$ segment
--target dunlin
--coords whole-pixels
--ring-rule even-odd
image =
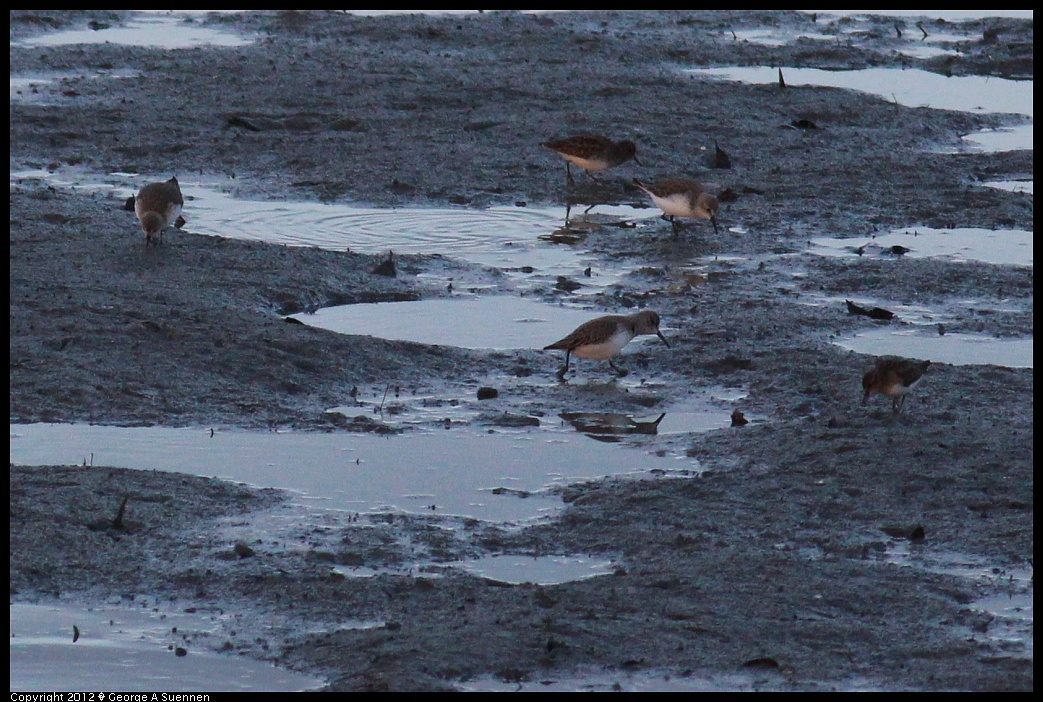
[[[598,134],[582,134],[567,137],[563,139],[547,141],[542,144],[560,154],[566,161],[568,183],[575,183],[569,165],[573,163],[582,168],[592,180],[597,180],[591,171],[600,171],[617,166],[631,159],[641,165],[636,155],[636,146],[632,141],[624,140],[617,142]]]
[[[612,315],[600,317],[584,323],[564,338],[545,347],[545,350],[566,350],[565,364],[556,374],[562,381],[568,369],[571,355],[583,358],[606,360],[616,373],[621,376],[627,374],[610,360],[617,354],[636,336],[656,334],[669,348],[669,343],[659,330],[660,318],[656,312],[649,310],[643,310],[632,315]]]
[[[183,206],[183,198],[176,176],[167,181],[148,184],[141,188],[135,200],[134,208],[146,238],[146,247],[155,243],[153,239],[158,236],[161,241],[163,231],[168,227],[174,225],[180,216]]]
[[[676,236],[682,227],[675,217],[691,217],[711,220],[716,235],[718,231],[717,218],[719,203],[715,196],[705,191],[704,187],[696,181],[685,178],[668,178],[653,182],[645,182],[634,178],[633,183],[650,195],[653,201],[663,212],[662,218],[671,222]]]
[[[866,404],[871,393],[879,393],[891,397],[893,412],[899,412],[904,404],[906,394],[921,378],[930,365],[930,361],[913,360],[891,356],[877,358],[874,368],[864,374],[862,382],[864,392],[862,404]]]

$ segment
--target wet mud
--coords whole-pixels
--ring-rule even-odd
[[[1001,571],[1033,561],[1033,369],[934,363],[898,414],[879,396],[862,408],[860,379],[874,360],[832,343],[859,330],[904,322],[848,313],[845,298],[867,308],[919,304],[947,317],[946,329],[1020,339],[1033,336],[1033,268],[883,256],[820,257],[804,254],[810,238],[850,236],[855,247],[876,233],[911,225],[1033,229],[1032,197],[980,185],[983,181],[1032,178],[1031,151],[940,153],[974,130],[1020,124],[1024,117],[904,107],[866,94],[836,89],[745,85],[696,79],[680,69],[729,64],[849,67],[913,65],[941,72],[1032,78],[1032,21],[990,20],[967,23],[957,56],[918,62],[895,54],[893,20],[863,21],[854,37],[770,46],[735,40],[730,32],[767,26],[797,32],[814,20],[800,13],[711,11],[360,17],[322,11],[202,16],[193,21],[255,38],[246,47],[169,50],[127,46],[11,47],[11,73],[67,75],[47,98],[10,104],[11,169],[234,177],[237,196],[403,206],[650,204],[630,179],[672,174],[718,183],[733,195],[721,204],[719,234],[700,221],[676,237],[653,209],[634,228],[592,227],[577,244],[635,271],[592,299],[604,315],[656,309],[669,340],[628,355],[625,383],[589,361],[559,384],[560,354],[538,350],[480,351],[342,335],[285,321],[283,316],[334,304],[423,299],[449,294],[423,273],[480,268],[439,254],[397,255],[395,277],[373,272],[386,257],[194,235],[191,200],[185,203],[186,226],[149,250],[133,216],[112,193],[57,189],[41,178],[12,178],[10,200],[10,421],[394,432],[403,427],[361,404],[357,419],[325,411],[396,385],[408,414],[410,393],[474,398],[488,414],[556,421],[562,411],[656,415],[688,391],[721,386],[738,389],[748,425],[660,440],[699,461],[704,473],[685,479],[603,480],[567,487],[561,517],[522,528],[400,514],[334,515],[280,535],[229,542],[227,526],[286,506],[280,494],[201,478],[99,467],[11,468],[11,599],[150,597],[187,606],[202,602],[237,612],[236,631],[196,641],[324,676],[332,690],[451,690],[480,677],[528,684],[593,669],[615,672],[666,671],[679,678],[741,673],[760,689],[1031,690],[1033,645],[989,636],[996,623],[973,603],[990,591],[981,582],[893,562],[894,549],[969,557]],[[331,571],[334,565],[388,568],[500,553],[592,554],[619,564],[612,575],[550,586],[508,585],[453,571],[417,570],[354,579]],[[562,160],[539,143],[582,130],[635,140],[639,159],[567,188]],[[97,13],[11,12],[11,40],[98,20]],[[707,170],[715,142],[728,153],[732,168]],[[135,77],[95,80],[97,70],[130,69]],[[573,293],[549,286],[534,293],[551,302]],[[347,618],[380,621],[370,629],[339,628]],[[481,387],[496,388],[496,398],[477,400]],[[112,522],[129,494],[123,523]]]

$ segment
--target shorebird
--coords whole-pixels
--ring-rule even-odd
[[[696,181],[685,178],[667,178],[653,182],[645,182],[634,178],[633,183],[650,195],[653,201],[663,212],[662,218],[671,222],[675,236],[682,227],[675,217],[691,217],[711,220],[715,233],[718,233],[717,216],[719,205],[718,199],[713,195],[705,191],[704,187]]]
[[[669,348],[669,343],[659,330],[660,318],[656,312],[649,310],[643,310],[631,315],[611,315],[601,317],[585,322],[564,338],[545,347],[544,350],[566,350],[565,364],[557,373],[558,379],[563,380],[568,369],[571,355],[583,358],[606,360],[616,373],[621,376],[626,375],[626,371],[617,367],[610,359],[618,353],[636,336],[656,334]]]
[[[624,140],[617,142],[598,134],[581,134],[542,143],[542,145],[555,151],[566,160],[568,183],[575,183],[569,165],[573,163],[582,168],[592,180],[597,181],[592,172],[615,167],[631,159],[641,165],[636,155],[636,146],[632,141]]]
[[[864,392],[862,405],[866,404],[871,393],[879,393],[891,397],[893,411],[898,414],[904,404],[906,394],[918,382],[930,365],[930,361],[913,360],[891,356],[877,358],[874,368],[864,374],[862,382]]]
[[[155,243],[153,239],[158,236],[161,241],[163,231],[168,227],[174,225],[180,216],[184,201],[176,176],[167,181],[148,184],[142,187],[135,199],[134,209],[146,238],[146,247]]]

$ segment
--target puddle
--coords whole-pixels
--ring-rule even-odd
[[[507,295],[490,295],[475,297],[455,297],[406,302],[364,303],[323,308],[312,314],[291,315],[305,324],[344,334],[367,335],[388,339],[475,349],[540,349],[564,337],[581,324],[606,313],[602,311],[550,305],[533,300]],[[621,353],[631,353],[650,340],[659,341],[652,335],[635,338]],[[548,352],[548,368],[559,362],[550,360],[552,353]],[[664,325],[664,334],[669,334],[669,327]]]
[[[1014,127],[986,130],[966,135],[962,137],[967,147],[976,150],[993,153],[1017,150],[1033,150],[1033,123]]]
[[[607,442],[618,442],[629,436],[667,435],[681,433],[702,432],[731,427],[731,418],[729,412],[718,408],[706,408],[701,410],[664,412],[646,416],[638,416],[621,413],[564,411],[558,416],[577,431],[597,440]]]
[[[1030,195],[1034,194],[1034,180],[1009,180],[1005,181],[990,181],[979,183],[983,186],[1005,190],[1016,193],[1022,193]]]
[[[554,585],[612,574],[614,570],[613,562],[579,557],[553,556],[497,555],[475,560],[448,564],[452,567],[461,569],[480,577],[499,582],[514,584],[530,583],[540,585]]]
[[[21,465],[91,465],[180,472],[294,491],[297,503],[307,507],[362,512],[396,511],[432,515],[457,515],[495,522],[517,522],[557,514],[564,506],[553,491],[575,482],[610,476],[688,475],[700,471],[695,459],[653,455],[645,447],[613,446],[568,433],[538,430],[479,433],[466,429],[407,432],[397,436],[339,433],[216,431],[212,438],[208,428],[116,427],[61,424],[11,425],[10,462]],[[360,407],[359,414],[372,415]]]
[[[1029,19],[1033,18],[1033,10],[891,10],[801,10],[801,12],[816,13],[823,15],[847,16],[870,15],[920,18],[924,17],[955,22],[993,17],[999,17]]]
[[[960,76],[946,77],[940,74],[914,69],[873,68],[856,70],[830,70],[807,68],[781,67],[787,86],[805,85],[843,88],[869,93],[908,107],[926,107],[980,113],[1013,113],[1033,116],[1033,84],[1032,80],[1018,81],[990,76]],[[968,147],[989,151],[1028,150],[1033,149],[1033,130],[1031,124],[1008,129],[993,130],[963,137]],[[778,67],[726,67],[722,68],[686,69],[686,73],[754,84],[775,84],[778,80]]]
[[[778,47],[800,40],[810,40],[835,41],[835,37],[821,33],[791,32],[779,27],[764,27],[756,29],[732,30],[726,30],[720,38],[724,41],[730,40],[766,46]]]
[[[212,189],[188,183],[181,186],[186,196],[191,198],[189,230],[196,233],[262,241],[293,246],[307,246],[372,254],[426,254],[437,253],[480,265],[498,268],[525,287],[552,284],[563,275],[589,288],[599,289],[616,282],[630,269],[600,260],[579,247],[562,244],[581,243],[585,231],[636,216],[647,216],[647,212],[633,208],[599,206],[589,215],[572,214],[569,231],[577,236],[559,241],[550,236],[566,225],[566,208],[494,207],[483,209],[418,208],[386,209],[303,202],[268,202],[236,199]],[[592,276],[583,275],[586,268],[592,268]]]
[[[862,91],[910,107],[927,107],[979,113],[993,112],[1012,113],[1033,116],[1033,94],[1032,81],[1019,81],[989,76],[957,76],[949,77],[917,69],[874,68],[854,70],[829,70],[783,66],[782,71],[787,86],[801,86],[834,87]],[[778,80],[778,67],[724,67],[720,68],[686,69],[686,73],[756,84],[776,84]]]
[[[42,74],[10,76],[10,101],[15,102],[40,105],[53,105],[76,97],[78,93],[76,89],[77,81],[100,79],[136,78],[140,76],[139,72],[128,69],[116,69],[112,70],[101,70],[92,74],[71,74],[54,72]]]
[[[96,30],[90,29],[65,31],[37,36],[12,44],[12,46],[64,46],[88,44],[110,44],[147,47],[162,49],[180,49],[204,46],[238,47],[252,43],[250,39],[195,25],[186,14],[162,13],[141,14],[123,25],[115,25]]]
[[[842,347],[866,355],[894,355],[956,365],[992,365],[1014,368],[1033,368],[1033,339],[1009,339],[961,333],[947,333],[940,336],[935,326],[924,329],[891,329],[885,327],[866,331],[832,342]]]
[[[1013,567],[998,568],[965,555],[946,553],[934,553],[928,548],[904,540],[889,543],[884,555],[886,561],[931,572],[960,577],[982,585],[989,593],[968,605],[972,609],[989,614],[993,617],[983,630],[974,632],[974,636],[981,636],[1003,648],[1004,652],[1031,659],[1033,655],[1033,621],[1034,617],[1033,594],[1034,577],[1031,566],[1019,568]]]
[[[815,254],[837,256],[858,256],[856,249],[863,248],[862,256],[868,256],[899,258],[892,253],[892,246],[900,246],[908,250],[900,257],[919,258],[938,257],[957,262],[974,261],[993,264],[1033,267],[1033,232],[1022,230],[992,230],[979,228],[961,227],[949,229],[937,229],[922,227],[909,227],[877,235],[868,241],[855,238],[834,238],[826,237],[812,239],[810,251]]]
[[[953,49],[945,48],[927,43],[931,41],[935,42],[956,41],[965,39],[965,37],[958,37],[953,35],[949,35],[938,37],[932,32],[930,36],[924,40],[924,44],[916,44],[912,43],[897,48],[897,52],[905,56],[917,59],[925,60],[942,56],[956,56],[959,52]],[[919,31],[914,28],[909,28],[909,31]]]
[[[1013,303],[987,302],[979,298],[948,298],[945,303],[947,309],[915,304],[906,304],[873,298],[842,296],[809,296],[797,303],[821,308],[846,309],[849,302],[867,312],[877,307],[894,314],[894,318],[874,317],[865,314],[863,321],[874,324],[882,328],[894,328],[905,324],[907,329],[912,328],[929,329],[938,334],[938,324],[948,325],[962,321],[979,314],[1001,313],[1020,314],[1026,310]],[[847,313],[852,314],[850,308]]]
[[[577,297],[619,282],[634,266],[603,261],[580,246],[587,231],[604,227],[611,233],[619,221],[652,216],[650,210],[624,206],[598,205],[588,214],[572,211],[568,229],[570,237],[555,238],[552,234],[564,230],[568,213],[565,207],[494,207],[486,209],[415,208],[387,209],[309,202],[243,200],[219,191],[234,184],[229,180],[221,183],[194,181],[186,176],[179,179],[186,201],[187,231],[200,234],[294,246],[312,246],[325,249],[373,254],[439,254],[480,265],[498,268],[524,289],[557,285],[559,275],[581,284]],[[140,183],[166,178],[170,175],[145,177],[129,174],[91,175],[64,169],[60,172],[41,170],[12,172],[11,181],[40,179],[57,188],[82,189],[124,199],[137,193],[137,188],[125,185],[130,180]],[[128,213],[128,233],[138,229],[132,215]],[[468,281],[452,281],[457,288],[468,288]],[[621,237],[629,230],[618,229]]]
[[[115,689],[124,692],[306,691],[324,685],[322,680],[294,673],[233,653],[220,654],[209,650],[231,639],[222,634],[217,642],[206,638],[217,630],[214,621],[208,615],[180,612],[160,613],[152,610],[117,607],[90,608],[62,603],[58,604],[10,604],[10,687],[12,691],[105,691]],[[174,647],[184,647],[188,655],[176,656]],[[74,624],[80,632],[74,643]]]

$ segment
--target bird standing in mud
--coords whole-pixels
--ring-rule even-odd
[[[662,218],[671,222],[675,236],[683,227],[675,218],[680,217],[707,219],[713,224],[715,234],[718,233],[717,217],[719,206],[718,198],[707,192],[701,184],[688,178],[668,178],[652,182],[646,182],[634,178],[633,183],[648,194],[663,213]]]
[[[904,404],[906,394],[921,378],[930,365],[930,361],[920,361],[891,356],[877,358],[874,368],[864,374],[862,384],[864,391],[862,405],[866,405],[870,394],[875,393],[883,394],[891,398],[893,412],[898,413]]]
[[[566,160],[567,178],[570,184],[574,182],[569,165],[573,163],[582,168],[592,180],[597,181],[592,172],[615,167],[631,159],[641,165],[636,155],[637,149],[633,141],[625,140],[616,142],[599,134],[582,134],[545,142],[542,145],[555,151]]]
[[[176,176],[167,181],[148,184],[142,187],[135,199],[134,209],[146,238],[146,247],[156,244],[154,240],[157,236],[161,241],[163,231],[174,224],[181,215],[184,201]]]
[[[669,344],[659,329],[660,317],[655,311],[643,310],[632,315],[612,315],[600,317],[584,323],[564,338],[545,347],[544,350],[566,350],[565,364],[557,373],[558,379],[563,380],[568,370],[571,355],[589,359],[608,360],[609,364],[619,376],[626,375],[626,371],[619,368],[611,361],[612,357],[619,353],[632,339],[639,335],[657,335],[669,349]]]

